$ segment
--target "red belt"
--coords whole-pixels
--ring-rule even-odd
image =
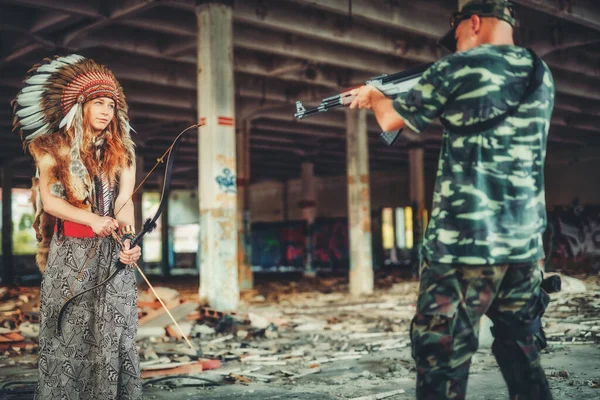
[[[68,221],[63,221],[62,226],[63,224],[63,234],[66,236],[80,238],[92,238],[96,237],[91,227],[84,225]],[[57,232],[59,227],[56,224],[54,231]]]

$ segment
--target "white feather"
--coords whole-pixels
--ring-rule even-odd
[[[41,111],[40,105],[39,103],[22,109],[16,112],[16,115],[21,118],[27,117],[33,114]]]
[[[69,64],[61,60],[61,58],[57,58],[59,59],[55,59],[51,64],[56,66],[57,68],[58,69],[68,65]]]
[[[80,106],[77,102],[71,109],[68,113],[61,121],[59,125],[59,129],[64,127],[65,126],[66,126],[68,131],[71,128],[73,120]]]
[[[27,84],[31,84],[40,85],[46,83],[46,82],[51,75],[49,74],[39,74],[31,77],[25,81]]]
[[[43,92],[31,92],[27,93],[22,93],[18,95],[16,99],[19,105],[23,107],[33,106],[31,105],[38,104],[41,100],[41,96]]]
[[[69,63],[66,56],[62,56],[64,57],[60,57],[55,60],[57,62],[58,62],[62,63],[66,65],[69,64]]]
[[[62,57],[61,61],[71,64],[74,64],[84,59],[85,58],[81,56],[76,54],[71,54],[71,55],[64,57]]]
[[[26,139],[28,141],[33,139],[36,138],[36,137],[44,134],[47,133],[49,126],[49,124],[45,124],[44,126],[39,129],[35,132],[27,136]]]
[[[130,124],[129,121],[123,121],[124,129],[126,133],[130,133],[132,131],[137,134],[137,130],[136,132]]]
[[[42,126],[45,122],[43,118],[38,121],[34,123],[27,126],[24,126],[24,124],[22,124],[22,129],[25,130],[33,130]]]
[[[41,85],[31,85],[24,87],[21,91],[21,93],[40,92],[44,92],[46,89]]]
[[[22,125],[24,129],[33,129],[33,128],[26,126],[32,124],[43,118],[43,113],[37,113],[28,117],[21,120],[20,119],[20,124]]]
[[[52,63],[43,65],[38,68],[37,71],[38,72],[43,72],[52,73],[56,72],[59,67],[60,69],[60,63],[56,63],[53,61]]]

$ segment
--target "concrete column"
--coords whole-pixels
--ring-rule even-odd
[[[347,168],[348,190],[349,241],[350,249],[350,274],[349,281],[351,294],[358,296],[373,293],[374,281],[372,259],[372,244],[369,169],[366,110],[352,110],[346,109],[347,137]]]
[[[302,191],[304,198],[299,202],[299,206],[302,210],[303,219],[307,222],[307,240],[305,264],[305,268],[304,275],[308,277],[316,277],[316,272],[313,267],[314,252],[313,229],[317,213],[317,199],[316,195],[317,191],[316,184],[316,178],[314,175],[314,162],[308,160],[301,163],[301,171]]]
[[[414,248],[415,260],[417,260],[418,250],[423,238],[424,229],[425,193],[424,168],[424,148],[418,145],[409,149],[409,194],[413,211]]]
[[[2,285],[9,285],[13,283],[14,273],[12,236],[13,234],[12,211],[12,180],[13,176],[12,169],[4,166],[1,170],[2,176],[2,263],[3,267],[2,276]]]
[[[236,310],[239,300],[238,267],[237,249],[238,245],[237,229],[236,151],[234,93],[232,13],[232,1],[214,1],[196,0],[196,11],[198,26],[198,119],[206,124],[198,131],[199,159],[200,254],[200,286],[199,295],[201,300],[207,300],[211,307],[224,311]]]
[[[250,192],[249,188],[250,182],[250,120],[243,120],[237,124],[237,147],[236,151],[237,157],[237,203],[238,255],[238,283],[241,290],[253,289],[253,275],[251,267],[250,214]]]

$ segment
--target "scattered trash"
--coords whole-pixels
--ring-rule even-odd
[[[303,282],[278,283],[269,281],[258,289],[245,292],[239,311],[226,312],[203,306],[192,295],[182,296],[177,290],[159,287],[157,291],[165,296],[165,303],[185,334],[201,349],[200,353],[190,349],[162,307],[150,295],[142,293],[138,304],[139,322],[137,341],[140,352],[140,366],[145,385],[173,388],[185,386],[211,386],[229,383],[247,385],[258,383],[301,385],[303,381],[327,382],[340,386],[357,379],[375,384],[378,379],[402,377],[413,378],[414,368],[412,359],[401,360],[386,357],[390,351],[403,351],[410,346],[409,327],[415,311],[418,283],[401,281],[394,277],[384,277],[376,284],[380,288],[376,294],[359,301],[347,293],[347,279],[329,278],[312,282],[319,290],[312,290]],[[542,320],[550,349],[568,345],[596,344],[600,342],[600,296],[597,291],[600,281],[580,281],[576,278],[564,279],[568,290],[551,294],[551,302]],[[0,288],[0,348],[9,364],[24,354],[36,353],[39,330],[39,296],[35,288]],[[370,386],[359,393],[372,393],[352,400],[372,400],[385,399],[405,392],[400,390],[378,393]],[[574,381],[566,370],[556,370],[550,377]],[[337,372],[345,375],[339,381],[327,380]],[[482,330],[489,330],[489,322],[485,320],[481,322]],[[486,347],[486,335],[481,335],[481,348]],[[376,358],[375,368],[363,369]],[[599,382],[589,380],[589,386],[593,387]],[[351,398],[351,392],[346,392],[345,398]],[[207,371],[213,371],[209,378]]]

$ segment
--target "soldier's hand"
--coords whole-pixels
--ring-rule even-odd
[[[371,110],[373,99],[380,97],[385,97],[380,91],[373,86],[369,85],[364,85],[359,88],[351,90],[351,94],[355,97],[349,107],[351,109],[359,108],[360,109],[366,108]]]

